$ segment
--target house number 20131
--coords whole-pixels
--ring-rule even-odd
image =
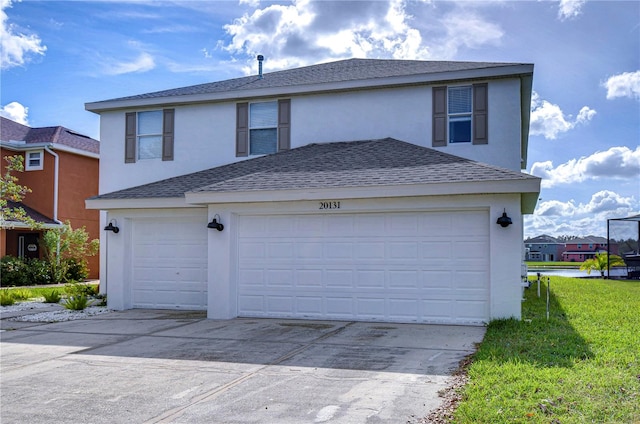
[[[319,208],[320,210],[331,209],[340,209],[340,201],[325,201],[319,203]]]

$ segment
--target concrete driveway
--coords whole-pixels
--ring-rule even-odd
[[[474,351],[474,344],[482,340],[485,328],[477,327],[323,321],[240,319],[221,321],[207,320],[204,313],[149,310],[133,310],[111,313],[77,321],[43,324],[2,321],[1,356],[0,419],[2,423],[289,423],[404,423],[416,421],[440,404],[438,391],[446,386],[447,379],[460,360]]]

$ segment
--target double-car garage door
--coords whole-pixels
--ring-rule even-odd
[[[278,317],[465,324],[487,322],[489,315],[489,237],[488,213],[484,211],[445,211],[441,212],[406,212],[390,213],[241,216],[238,221],[238,315],[250,317]]]
[[[487,211],[443,211],[436,212],[344,213],[275,215],[240,215],[236,221],[237,241],[231,283],[235,287],[238,315],[248,317],[275,317],[377,321],[469,324],[487,322],[489,317],[489,219]],[[142,308],[207,309],[207,234],[205,219],[193,218],[171,218],[137,219],[132,221],[132,306]]]

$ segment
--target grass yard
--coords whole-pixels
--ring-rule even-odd
[[[46,295],[52,294],[50,292],[56,291],[62,295],[66,293],[66,285],[59,285],[57,286],[47,286],[39,287],[35,286],[23,287],[18,287],[0,288],[0,295],[13,297],[15,301],[30,300],[41,300]],[[86,284],[86,286],[92,287],[94,291],[98,292],[98,284]]]
[[[541,298],[537,297],[536,282],[526,292],[526,300],[523,304],[523,320],[501,320],[490,323],[485,337],[468,371],[470,382],[464,387],[462,399],[455,413],[454,423],[640,423],[640,282],[593,279],[586,280],[551,276],[551,307],[550,320],[546,321],[546,284],[542,285]]]

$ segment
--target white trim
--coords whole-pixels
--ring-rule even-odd
[[[110,210],[117,209],[151,209],[174,208],[193,208],[198,209],[204,206],[190,204],[186,203],[184,197],[179,198],[140,198],[118,199],[107,199],[91,198],[85,200],[85,207],[88,209]]]
[[[57,229],[62,227],[63,224],[39,223],[39,228],[34,228],[23,222],[17,221],[2,221],[0,224],[0,229],[4,230],[23,229],[35,230],[44,229]]]
[[[97,159],[101,158],[99,154],[80,149],[75,148],[57,143],[31,143],[27,144],[22,141],[14,141],[12,140],[7,142],[3,141],[0,142],[0,146],[9,150],[16,151],[23,151],[23,152],[35,150],[40,150],[48,147],[55,150],[74,154],[91,158]]]
[[[44,169],[44,149],[35,150],[25,151],[25,168],[24,166],[25,171],[36,171]],[[35,155],[39,156],[38,161],[38,165],[30,166],[31,159],[36,160],[36,158],[31,158],[31,155]]]
[[[228,192],[186,192],[184,198],[164,198],[106,199],[94,198],[85,200],[86,208],[106,210],[119,209],[195,208],[204,207],[209,204],[298,201],[306,200],[393,198],[404,197],[468,195],[473,194],[522,194],[522,213],[532,213],[539,195],[540,185],[540,179],[453,183],[443,183],[385,186],[282,190],[271,190]]]

